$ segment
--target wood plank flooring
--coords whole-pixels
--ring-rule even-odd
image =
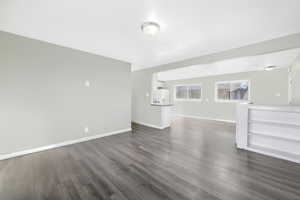
[[[111,136],[91,141],[33,154],[0,162],[0,200],[94,200],[98,199],[127,200],[194,200],[198,199],[205,200],[300,200],[300,165],[290,162],[236,149],[234,143],[234,125],[218,122],[187,119],[178,119],[169,129],[158,130],[139,125],[133,124],[133,133],[128,133]]]

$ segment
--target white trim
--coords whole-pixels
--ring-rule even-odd
[[[214,98],[215,96],[215,102],[220,103],[246,103],[251,102],[251,81],[249,80],[233,80],[229,81],[219,81],[215,82],[215,93]],[[241,82],[248,82],[248,100],[228,100],[218,99],[218,90],[217,85],[227,83],[231,84],[234,83],[238,83]]]
[[[181,102],[202,102],[202,99],[174,99],[174,101]]]
[[[248,151],[257,153],[272,157],[275,158],[273,157],[277,158],[293,162],[298,163],[300,163],[300,160],[288,157],[274,153],[265,151],[263,150],[261,150],[249,147],[243,148],[246,150],[248,150]]]
[[[169,125],[165,125],[167,126],[161,126],[160,129],[162,130],[167,128],[171,126]]]
[[[202,84],[200,83],[192,83],[190,84],[177,84],[173,86],[173,95],[174,101],[187,101],[198,102],[202,102],[203,91]],[[185,99],[178,99],[176,95],[177,90],[175,89],[180,86],[200,86],[200,99],[192,99],[188,97]]]
[[[88,141],[104,137],[114,135],[128,132],[132,130],[131,128],[126,128],[128,129],[124,129],[112,132],[105,133],[92,136],[85,137],[73,140],[71,140],[60,143],[44,146],[36,148],[12,153],[8,154],[0,154],[0,160],[3,160],[16,157],[21,156],[28,154],[39,152],[56,148],[60,147],[74,144]]]
[[[215,99],[215,102],[218,103],[251,103],[251,101],[247,100],[227,100]]]
[[[138,121],[131,121],[134,123],[142,125],[153,128],[160,129],[161,130],[169,127],[171,126],[159,126],[151,124]]]
[[[176,117],[191,118],[196,119],[209,120],[214,121],[218,121],[230,123],[237,123],[233,120],[218,119],[216,118],[202,117],[193,115],[189,115],[175,114]]]

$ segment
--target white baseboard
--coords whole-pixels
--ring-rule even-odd
[[[294,162],[300,164],[300,160],[298,159],[292,158],[285,156],[270,152],[268,152],[261,150],[249,147],[245,147],[247,148],[243,148],[246,150],[261,154],[268,156],[273,157],[280,159],[286,160],[292,162]]]
[[[171,126],[161,126],[160,129],[163,130],[161,129],[165,129]]]
[[[230,123],[236,123],[236,122],[232,120],[228,120],[213,118],[203,117],[191,115],[185,115],[179,114],[175,114],[176,117],[190,118],[197,119],[207,120],[218,121]]]
[[[83,142],[100,138],[113,135],[124,133],[128,132],[132,130],[131,128],[126,128],[128,129],[124,129],[112,132],[85,137],[74,140],[71,140],[60,143],[49,145],[32,149],[30,149],[13,153],[2,155],[0,155],[0,160],[3,160],[16,157],[21,156],[28,154],[34,153],[47,150],[56,148],[60,147],[74,144]]]
[[[131,121],[134,123],[146,126],[153,128],[160,129],[161,130],[166,128],[170,126],[158,126],[151,124],[138,121]]]

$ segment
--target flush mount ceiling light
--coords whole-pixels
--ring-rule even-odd
[[[152,22],[145,22],[141,25],[141,29],[145,34],[149,35],[153,35],[157,34],[160,30],[160,25],[158,23]]]
[[[276,69],[277,67],[273,65],[269,66],[268,66],[263,69],[266,71],[271,71]]]

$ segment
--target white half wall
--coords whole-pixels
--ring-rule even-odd
[[[237,128],[236,143],[238,148],[244,149],[288,160],[295,162],[300,163],[300,137],[299,133],[300,129],[300,106],[265,106],[249,104],[241,104],[237,106],[237,114],[239,117],[237,123]]]

